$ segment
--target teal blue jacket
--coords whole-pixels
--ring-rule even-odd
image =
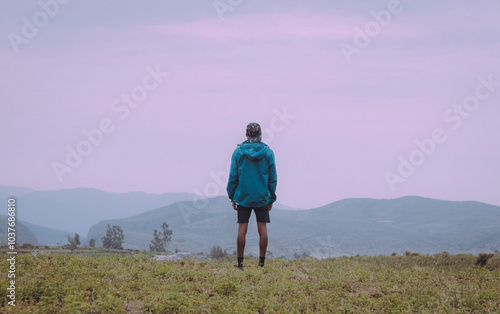
[[[272,150],[265,144],[261,142],[256,143],[252,143],[245,141],[237,147],[232,156],[230,173],[227,187],[227,191],[229,198],[244,207],[261,207],[276,201],[276,194],[277,178],[274,154]]]

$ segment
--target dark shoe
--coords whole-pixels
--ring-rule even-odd
[[[243,270],[243,265],[234,265],[234,267],[239,269],[242,270]]]
[[[259,262],[258,266],[260,267],[264,267],[265,259],[265,257],[259,257]]]

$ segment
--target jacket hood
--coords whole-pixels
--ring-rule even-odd
[[[240,148],[244,156],[250,160],[254,161],[262,159],[266,154],[266,149],[268,146],[262,142],[252,143],[248,141],[244,141],[240,146]]]

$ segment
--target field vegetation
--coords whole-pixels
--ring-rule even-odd
[[[16,262],[16,307],[8,305],[7,290],[8,286],[7,265],[4,261],[0,270],[0,312],[15,313],[176,313],[298,313],[321,312],[357,313],[370,312],[386,313],[407,312],[469,312],[482,313],[497,312],[500,307],[500,255],[479,256],[439,254],[425,257],[413,252],[402,256],[344,257],[318,260],[309,257],[293,260],[268,259],[264,268],[257,268],[257,260],[246,258],[244,271],[234,268],[234,257],[205,261],[188,260],[156,261],[151,253],[123,252],[119,254],[108,250],[79,248],[71,253],[65,254],[40,250],[26,254],[18,254]]]

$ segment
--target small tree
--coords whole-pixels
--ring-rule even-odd
[[[124,238],[123,230],[122,230],[120,226],[113,225],[112,228],[108,223],[107,227],[106,234],[105,236],[101,238],[103,243],[103,247],[105,248],[116,249],[123,249],[122,245]]]
[[[72,237],[68,234],[67,236],[69,244],[69,248],[72,250],[76,249],[79,244],[80,246],[80,238],[78,232],[77,234],[76,232],[74,237]]]
[[[89,241],[89,246],[91,247],[95,247],[95,239],[93,238],[92,237]]]
[[[211,250],[211,254],[210,252],[211,258],[217,259],[221,259],[227,256],[228,255],[227,251],[222,249],[219,245],[214,245]]]
[[[158,232],[155,228],[153,238],[149,247],[150,247],[150,252],[164,252],[165,250],[165,246],[171,241],[171,237],[173,233],[173,231],[168,229],[168,225],[166,222],[162,222],[162,232]]]

